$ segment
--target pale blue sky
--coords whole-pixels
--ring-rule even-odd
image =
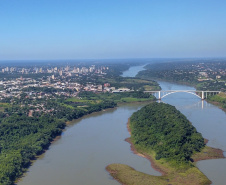
[[[85,0],[81,1],[73,0],[0,0],[0,60],[44,59],[87,59],[110,58],[145,58],[186,57],[226,57],[226,0]]]

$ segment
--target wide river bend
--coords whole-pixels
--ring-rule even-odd
[[[126,125],[129,117],[136,111],[145,105],[144,103],[131,104],[123,105],[116,108],[92,114],[77,120],[66,128],[61,137],[53,143],[47,151],[36,160],[25,175],[20,180],[17,184],[20,185],[84,185],[118,185],[119,183],[112,178],[105,169],[108,164],[115,163],[121,163],[126,164],[138,170],[148,174],[156,175],[160,175],[160,173],[151,168],[150,162],[146,159],[132,153],[130,149],[130,144],[124,141],[129,135]],[[175,106],[186,116],[203,136],[210,141],[207,145],[226,150],[226,114],[217,107],[204,101],[203,103],[197,96],[185,93],[176,93],[163,98],[162,101]],[[199,161],[198,166],[215,185],[223,185],[226,181],[225,173],[226,169],[226,159]],[[177,90],[194,89],[192,87],[159,81],[158,82],[163,90]],[[143,69],[143,66],[135,66],[124,72],[123,76],[135,76],[139,71]]]

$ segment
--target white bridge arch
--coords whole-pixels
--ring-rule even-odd
[[[145,93],[149,93],[154,95],[160,100],[165,97],[171,94],[178,93],[182,93],[180,92],[187,93],[188,93],[198,97],[202,99],[203,101],[206,97],[207,98],[208,95],[211,95],[220,93],[220,91],[204,91],[188,90],[169,90],[165,91],[144,91]]]
[[[192,94],[200,98],[203,98],[194,92],[189,91],[185,91],[181,90],[183,91],[176,91],[168,92],[162,96],[161,95],[161,99],[171,94],[181,92]]]

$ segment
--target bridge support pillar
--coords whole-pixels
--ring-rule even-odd
[[[204,91],[202,91],[202,94],[201,99],[204,100]]]
[[[159,98],[157,99],[161,100],[161,91],[159,91],[159,97],[158,95]]]

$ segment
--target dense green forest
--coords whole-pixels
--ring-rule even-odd
[[[48,146],[52,140],[54,138],[61,133],[62,129],[65,127],[65,123],[63,121],[44,115],[39,118],[30,118],[24,115],[15,114],[1,120],[0,129],[0,164],[0,184],[4,185],[8,185],[12,184],[16,177],[19,177],[24,172],[25,168],[29,166],[31,158],[33,160],[35,156],[43,152]]]
[[[161,63],[157,64],[150,64],[146,66],[146,70],[142,71],[138,73],[137,77],[148,80],[153,79],[157,79],[161,80],[186,84],[193,86],[198,90],[205,91],[219,91],[223,92],[219,95],[213,95],[215,96],[209,95],[208,100],[213,103],[217,103],[219,105],[225,110],[226,108],[226,74],[225,76],[226,60],[214,61],[202,61],[196,60],[198,61],[185,61],[177,62],[179,61]]]
[[[105,93],[95,94],[97,93],[83,91],[79,93],[78,98],[73,98],[59,97],[55,99],[38,99],[36,103],[44,103],[45,110],[51,109],[51,112],[34,112],[32,117],[28,117],[28,112],[33,108],[25,106],[19,106],[33,102],[27,97],[22,95],[20,99],[16,98],[13,99],[14,104],[10,104],[11,101],[6,101],[10,103],[2,103],[6,100],[2,100],[0,113],[0,184],[5,185],[11,185],[17,177],[21,176],[22,174],[30,164],[30,160],[35,159],[35,157],[43,152],[47,149],[51,142],[56,136],[61,134],[62,130],[66,125],[66,122],[83,116],[90,113],[100,111],[107,108],[112,108],[116,106],[118,102],[125,102],[155,100],[155,98],[151,95],[136,91],[132,92],[112,94],[113,93]]]
[[[142,71],[138,73],[137,77],[144,79],[158,79],[168,81],[181,83],[190,85],[195,86],[197,90],[217,90],[226,91],[226,87],[225,83],[226,77],[224,71],[226,67],[226,60],[218,61],[202,61],[196,60],[198,61],[189,61],[169,62],[150,64],[146,66],[146,70]],[[219,76],[219,78],[216,77]]]
[[[226,110],[226,94],[222,92],[221,93],[213,96],[209,96],[207,99],[207,100],[217,103],[225,110]]]
[[[191,124],[183,114],[178,111],[175,107],[168,104],[160,103],[151,103],[133,114],[130,120],[131,138],[134,144],[146,148],[150,148],[156,152],[156,160],[163,158],[169,161],[174,161],[177,163],[188,163],[192,154],[201,150],[204,146],[204,139],[201,134],[196,131],[195,127],[191,125]]]
[[[125,164],[120,164],[114,163],[107,166],[106,169],[111,175],[111,176],[122,184],[132,185],[137,184],[141,185],[154,184],[168,185],[173,184],[198,184],[202,185],[207,184],[211,184],[211,182],[195,165],[194,161],[215,158],[219,158],[223,157],[223,151],[222,153],[217,150],[204,145],[204,139],[201,134],[196,131],[195,127],[191,125],[191,124],[183,114],[178,111],[175,107],[168,104],[160,103],[155,102],[145,106],[131,116],[128,124],[131,132],[131,136],[127,141],[131,142],[131,147],[134,152],[141,154],[151,161],[153,168],[161,172],[161,176],[150,175],[136,170],[133,168]]]
[[[57,106],[58,111],[56,115],[51,116],[47,114],[43,114],[39,117],[29,117],[21,112],[13,113],[9,116],[2,116],[0,127],[0,184],[4,185],[8,185],[13,184],[13,181],[22,174],[29,165],[30,164],[30,160],[35,158],[35,156],[41,154],[48,147],[50,143],[57,135],[61,134],[62,130],[65,126],[65,121],[75,119],[89,113],[116,106],[116,103],[106,101],[89,106],[82,108],[73,109],[62,106]]]

